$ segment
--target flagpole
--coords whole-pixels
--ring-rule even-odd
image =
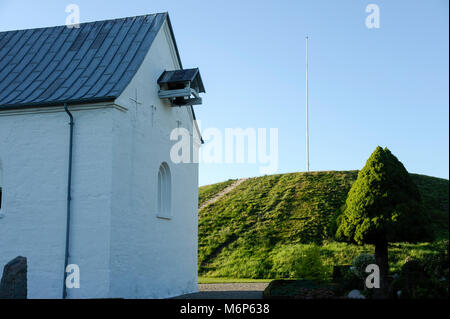
[[[306,171],[309,172],[309,130],[308,111],[308,36],[306,36]]]

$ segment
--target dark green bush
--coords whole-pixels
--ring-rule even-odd
[[[448,298],[448,286],[444,280],[428,272],[427,270],[431,256],[421,259],[410,259],[405,262],[397,279],[393,280],[391,293],[394,298],[409,299],[435,299]],[[447,265],[447,272],[448,270],[448,263]]]
[[[339,295],[345,295],[352,290],[356,289],[360,290],[364,290],[364,281],[359,278],[355,273],[351,265],[347,265],[345,266],[335,266],[333,273],[333,283],[337,284],[336,293]]]
[[[382,148],[378,146],[369,158],[349,191],[345,204],[345,209],[340,219],[340,223],[335,236],[339,240],[354,242],[358,244],[373,244],[387,250],[386,242],[417,241],[433,241],[433,231],[430,217],[425,210],[422,203],[420,191],[403,165],[387,148]]]
[[[333,282],[337,282],[340,281],[344,277],[347,272],[351,271],[351,265],[336,265],[338,266],[333,266],[333,270],[332,277]]]
[[[429,275],[446,282],[448,287],[449,277],[449,240],[444,240],[439,243],[438,252],[437,254],[430,254],[424,257],[424,261],[423,261],[425,269],[424,269]]]
[[[300,278],[311,280],[318,282],[322,282],[328,280],[330,276],[330,267],[324,265],[323,261],[320,254],[320,248],[316,245],[312,245],[305,250],[302,255],[299,263],[296,267],[296,275]]]
[[[357,277],[364,281],[367,277],[368,275],[369,274],[365,272],[366,268],[369,264],[375,264],[375,258],[373,254],[362,253],[357,257],[353,260],[352,267],[353,265],[353,270]]]

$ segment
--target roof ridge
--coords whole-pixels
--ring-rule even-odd
[[[116,21],[120,20],[124,20],[128,19],[146,17],[150,16],[163,15],[168,15],[167,11],[163,12],[160,12],[147,14],[117,18],[105,19],[84,22],[80,22],[80,26],[93,23],[100,22]],[[61,25],[57,25],[40,27],[36,27],[25,29],[19,29],[0,31],[0,34],[5,33],[11,32],[15,32],[31,30],[35,30],[53,28],[65,27],[68,25],[62,24]]]

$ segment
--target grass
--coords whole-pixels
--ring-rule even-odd
[[[236,181],[236,180],[231,179],[224,182],[218,183],[216,184],[206,185],[199,188],[199,207],[204,203],[212,198],[218,193]]]
[[[264,283],[269,282],[273,279],[259,279],[239,278],[233,278],[213,277],[204,277],[200,276],[198,279],[198,283],[201,284],[207,284],[228,283]]]
[[[422,175],[414,174],[410,174],[413,180],[420,190],[423,202],[426,209],[429,213],[434,224],[434,229],[437,240],[449,238],[449,180]]]
[[[199,275],[206,277],[243,278],[295,278],[293,271],[295,264],[303,251],[313,243],[320,245],[323,262],[330,267],[341,264],[350,264],[354,258],[362,252],[373,252],[373,247],[333,242],[333,220],[346,198],[348,192],[357,175],[357,171],[323,172],[280,174],[249,179],[214,203],[199,211]],[[411,174],[421,192],[425,208],[432,217],[437,239],[448,238],[448,201],[449,181],[421,175]],[[435,253],[437,246],[433,243],[398,243],[390,246],[390,263],[392,270],[398,269],[409,255],[421,255]],[[213,196],[235,181],[231,180],[222,183],[200,187],[200,204]]]

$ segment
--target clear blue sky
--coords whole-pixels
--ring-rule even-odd
[[[203,106],[196,106],[197,117],[202,120],[202,127],[232,128],[239,127],[267,128],[274,127],[279,128],[279,173],[305,170],[305,113],[304,109],[305,83],[304,68],[305,50],[304,38],[307,33],[310,37],[310,170],[337,170],[360,169],[377,145],[389,147],[410,172],[449,178],[449,66],[448,1],[441,0],[419,1],[363,1],[359,0],[335,1],[259,1],[211,0],[171,1],[167,0],[119,1],[36,1],[0,0],[0,31],[65,24],[65,6],[73,2],[80,6],[82,22],[168,11],[170,15],[184,66],[189,67],[200,67],[207,91]],[[259,164],[200,164],[200,184],[207,184],[233,178],[259,175]],[[369,29],[365,27],[366,7],[370,2],[380,6],[380,29]]]

